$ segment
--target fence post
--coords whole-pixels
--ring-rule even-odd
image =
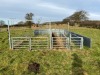
[[[66,48],[69,49],[69,39],[70,38],[66,37]]]
[[[31,36],[29,39],[29,50],[31,50]]]
[[[71,32],[69,32],[69,50],[71,47]]]
[[[49,49],[49,38],[47,38],[47,46],[48,44],[47,48]]]
[[[52,49],[52,32],[50,28],[50,49]]]
[[[11,50],[11,37],[10,28],[9,19],[8,21],[8,34],[9,38],[8,36],[9,40],[9,47]]]
[[[53,49],[53,36],[52,38],[52,45],[51,43]]]
[[[83,37],[81,37],[80,49],[83,49]]]
[[[67,37],[64,38],[66,39],[65,42],[66,48],[68,48],[68,43],[67,45],[68,41]]]
[[[12,44],[11,43],[12,47],[11,45],[13,51],[14,46],[13,43],[13,38],[11,39],[12,41],[11,40]]]

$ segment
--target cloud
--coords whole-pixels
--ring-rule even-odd
[[[100,14],[94,13],[89,13],[90,16],[88,17],[92,20],[100,20]]]
[[[61,7],[59,7],[53,4],[49,3],[42,3],[38,4],[40,7],[43,7],[55,10],[61,10],[66,11],[66,9]]]
[[[90,19],[99,19],[100,17],[99,13],[100,13],[99,7],[100,5],[100,0],[1,0],[0,3],[0,17],[4,18],[8,18],[11,17],[20,19],[22,18],[24,19],[25,14],[31,12],[35,14],[34,19],[36,18],[37,21],[37,19],[42,17],[43,22],[44,21],[52,19],[50,20],[54,21],[59,20],[65,19],[64,18],[69,16],[75,12],[75,11],[80,9],[80,10],[82,9],[87,11],[90,15],[90,17],[89,15]]]
[[[44,9],[48,10],[52,12],[57,12],[59,15],[59,13],[62,14],[69,14],[75,11],[75,10],[63,7],[59,6],[57,6],[57,5],[52,3],[48,3],[44,2],[45,3],[39,3],[38,6],[42,8],[46,8]],[[55,14],[56,14],[57,13],[55,13]]]

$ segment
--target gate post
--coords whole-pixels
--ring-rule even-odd
[[[81,37],[80,49],[83,49],[83,37]]]
[[[50,28],[50,49],[52,49],[52,32]]]
[[[11,39],[10,28],[9,19],[8,21],[8,36],[9,40],[8,38],[9,42],[9,47],[11,50]]]
[[[32,50],[31,45],[31,36],[29,39],[29,50]]]
[[[69,49],[71,49],[71,32],[69,32]]]
[[[69,39],[70,38],[66,37],[66,42],[65,40],[66,44],[66,48],[70,49],[69,48]]]
[[[52,41],[51,48],[53,48],[53,36],[51,39]]]
[[[11,43],[12,41],[11,45],[12,51],[14,47],[13,42],[13,37],[11,40]]]

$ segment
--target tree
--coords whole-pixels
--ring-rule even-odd
[[[32,19],[34,18],[31,18],[35,15],[32,13],[27,13],[25,17],[26,21],[26,25],[27,23],[30,27],[31,28],[32,23]]]
[[[4,24],[6,23],[2,20],[0,20],[0,26],[6,25]]]
[[[76,23],[74,22],[78,23],[82,21],[88,20],[89,18],[88,17],[88,13],[86,11],[82,10],[74,12],[71,16],[70,16],[64,19],[63,18],[63,22],[68,22],[68,21],[72,22]]]

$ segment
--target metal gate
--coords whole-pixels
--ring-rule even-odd
[[[72,38],[66,37],[52,37],[52,43],[51,41],[52,45],[52,48],[60,49],[64,48],[62,49],[73,49],[78,48],[79,49],[83,49],[83,37],[70,37]]]
[[[48,49],[49,47],[49,41],[48,37],[12,37],[11,40],[11,45],[12,49],[16,50],[17,48],[17,50],[22,49],[34,50],[35,49]]]
[[[66,49],[67,48],[68,50],[69,46],[69,38],[67,37],[52,37],[52,48],[57,48],[55,49],[60,48],[61,49],[62,48]]]
[[[55,48],[56,49],[62,49],[63,48],[64,49],[69,49],[76,48],[80,49],[78,48],[82,49],[83,47],[83,37],[70,37],[72,38],[66,37],[51,37],[51,43],[50,40],[48,37],[12,37],[11,40],[11,48],[14,50],[25,49],[29,50],[40,49],[49,49],[51,44],[51,49]]]
[[[78,48],[83,49],[83,37],[71,37],[70,40],[69,45],[70,43],[70,49],[72,49],[73,47],[73,49],[77,48],[80,49]]]

